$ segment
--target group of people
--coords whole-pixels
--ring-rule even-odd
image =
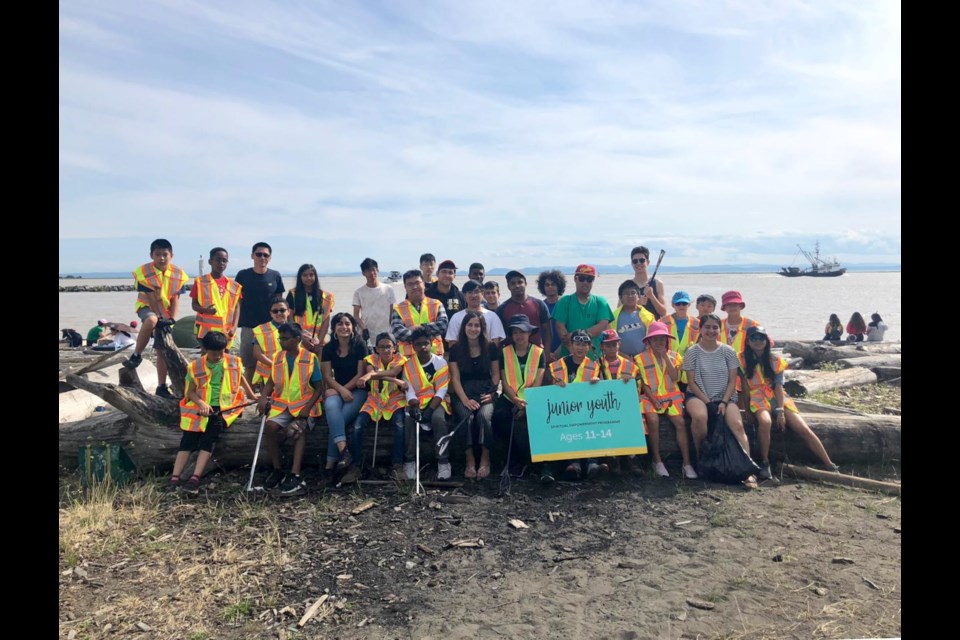
[[[871,320],[868,324],[859,312],[854,312],[846,325],[845,330],[847,334],[846,340],[852,342],[878,342],[883,341],[887,328],[879,313],[874,312],[871,316]],[[844,327],[837,314],[831,314],[825,328],[824,341],[838,341],[843,339]]]
[[[270,245],[262,241],[252,246],[253,267],[227,277],[228,251],[218,246],[210,251],[210,274],[198,277],[189,289],[202,355],[190,364],[180,405],[182,437],[169,487],[195,493],[217,438],[250,403],[264,416],[264,438],[271,468],[260,486],[293,496],[307,489],[301,473],[306,442],[322,414],[329,429],[323,484],[353,482],[361,478],[365,433],[382,425],[393,430],[392,470],[400,481],[415,478],[419,437],[432,436],[439,480],[452,478],[450,437],[463,434],[465,478],[481,480],[491,475],[493,442],[509,442],[510,473],[523,475],[531,459],[525,394],[531,387],[617,380],[636,385],[641,407],[636,426],[646,432],[654,474],[670,476],[659,452],[659,418],[664,415],[675,429],[684,478],[698,477],[688,439],[697,453],[711,423],[720,418],[749,452],[738,400],[755,416],[761,457],[760,479],[770,479],[769,446],[772,425],[796,432],[829,470],[837,468],[782,389],[786,361],[770,353],[773,341],[758,323],[742,314],[746,305],[739,291],[727,291],[720,301],[724,319],[715,314],[716,298],[706,294],[696,297],[696,315],[688,313],[695,302],[687,292],[675,291],[666,307],[663,283],[648,275],[649,249],[639,245],[630,252],[635,276],[619,285],[617,307],[591,292],[598,273],[592,265],[580,264],[574,272],[575,291],[565,295],[567,277],[554,269],[539,274],[536,283],[543,300],[527,295],[527,275],[513,269],[504,277],[510,296],[501,303],[497,283],[486,282],[482,264],[471,264],[463,287],[455,286],[456,264],[424,253],[419,267],[403,273],[404,299],[397,300],[392,287],[379,282],[378,262],[368,257],[359,265],[366,281],[353,296],[353,313],[334,312],[335,296],[322,290],[316,269],[308,263],[299,268],[295,288],[285,294],[280,274],[267,267],[273,255]],[[136,368],[155,329],[173,324],[187,281],[186,274],[172,263],[172,245],[161,238],[151,245],[151,261],[134,270],[138,293],[136,310],[142,324],[134,351],[123,365]],[[543,483],[640,470],[637,459],[607,458],[537,464],[535,472]],[[158,353],[159,396],[174,396],[165,384],[166,368]],[[180,479],[191,451],[200,450],[192,478]],[[281,444],[292,441],[291,465],[284,470]]]

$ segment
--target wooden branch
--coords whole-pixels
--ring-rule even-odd
[[[174,424],[179,423],[179,409],[176,401],[144,393],[141,389],[133,389],[112,384],[94,382],[82,377],[68,373],[67,382],[78,389],[81,389],[99,397],[129,416],[136,422],[146,425],[163,423]]]
[[[133,345],[132,344],[124,347],[116,351],[108,352],[104,355],[102,355],[91,362],[59,372],[59,380],[64,380],[68,374],[81,375],[97,371],[111,366],[108,362]]]
[[[783,351],[793,356],[802,357],[807,365],[812,365],[822,362],[884,354],[901,354],[901,346],[900,342],[856,343],[844,343],[785,341],[782,345]]]
[[[171,332],[169,328],[155,329],[154,338],[154,347],[159,357],[163,357],[166,362],[171,391],[178,396],[182,396],[185,388],[187,373],[187,361],[175,343]]]
[[[823,471],[790,464],[782,464],[782,471],[790,474],[798,478],[853,487],[880,492],[892,495],[901,496],[901,484],[899,483],[881,481],[838,473]]]
[[[837,360],[837,363],[845,368],[858,367],[873,369],[877,367],[897,367],[901,366],[901,354],[880,354],[878,355],[871,355],[863,357],[845,358]]]
[[[787,370],[784,374],[784,388],[792,397],[800,397],[837,388],[877,383],[877,375],[868,369],[859,367],[837,371],[815,371],[805,370],[801,371]]]

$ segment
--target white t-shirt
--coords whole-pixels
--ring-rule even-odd
[[[486,325],[486,330],[484,334],[488,341],[496,339],[505,339],[505,331],[499,316],[493,311],[481,308],[480,311],[484,318]],[[463,310],[453,314],[449,321],[445,339],[449,342],[458,340],[459,332],[467,310]]]
[[[352,304],[361,308],[361,318],[365,327],[369,330],[371,344],[378,334],[384,332],[390,332],[390,316],[392,307],[396,304],[396,296],[394,288],[387,284],[382,283],[377,287],[371,288],[365,284],[357,289],[353,295]]]

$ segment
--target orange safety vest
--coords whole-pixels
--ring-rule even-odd
[[[374,422],[381,420],[390,420],[395,412],[406,406],[406,396],[394,383],[388,381],[373,379],[371,383],[371,391],[360,411],[369,415]],[[365,357],[364,361],[373,367],[375,372],[389,370],[405,364],[408,360],[402,356],[398,356],[384,367],[376,354]]]
[[[199,307],[213,307],[217,310],[215,314],[209,314],[197,313],[195,323],[195,333],[198,340],[211,331],[217,331],[226,334],[236,331],[236,325],[231,323],[235,317],[235,311],[241,297],[242,286],[228,276],[224,294],[221,294],[219,288],[210,274],[195,278],[194,285],[197,291],[197,300]]]
[[[195,384],[198,393],[206,404],[220,407],[222,419],[228,428],[244,410],[236,406],[243,403],[243,390],[241,382],[242,364],[239,358],[225,353],[223,359],[223,373],[219,396],[215,401],[212,397],[211,370],[207,365],[207,356],[205,355],[189,364],[187,368],[187,376],[188,386],[191,379]],[[181,413],[180,428],[185,431],[196,432],[204,432],[210,418],[199,414],[199,406],[184,395],[179,404]]]
[[[585,357],[583,361],[581,362],[571,383],[577,383],[585,381],[600,379],[600,370],[596,363],[588,357]],[[550,371],[555,381],[561,379],[568,380],[568,370],[566,364],[565,358],[561,358],[550,364]]]
[[[511,344],[503,348],[504,372],[503,382],[515,391],[517,397],[523,401],[528,381],[533,382],[536,378],[538,366],[543,349],[535,344],[530,344],[525,365],[521,368],[514,346]]]
[[[748,375],[745,370],[746,365],[742,352],[739,356],[741,368],[747,378],[750,400],[750,411],[754,413],[761,410],[770,411],[774,405],[775,397],[772,381],[767,381],[761,366],[755,366],[752,374]],[[783,373],[789,367],[786,358],[775,358],[774,369],[774,375]],[[798,410],[792,399],[791,400],[784,390],[784,408],[798,414]]]
[[[443,304],[437,299],[425,297],[418,312],[414,306],[409,300],[404,300],[394,306],[404,326],[408,328],[425,324],[436,322]],[[414,360],[414,350],[411,342],[399,341],[398,348],[400,354]],[[443,356],[444,352],[443,339],[439,336],[433,337],[431,350],[435,355]]]
[[[310,383],[310,379],[319,366],[316,355],[298,345],[298,352],[292,373],[286,362],[286,351],[281,351],[274,356],[270,376],[274,383],[269,418],[283,413],[285,409],[295,416],[307,405],[314,390]],[[322,413],[322,404],[318,400],[311,409],[309,417],[319,417]]]
[[[272,361],[281,350],[281,346],[279,340],[278,328],[271,320],[254,328],[253,331],[254,337],[263,354]],[[258,360],[256,366],[256,371],[253,381],[256,382],[264,381],[270,378],[271,371],[267,365]]]
[[[448,387],[449,383],[449,366],[445,365],[435,372],[431,381],[416,356],[406,359],[403,369],[405,379],[414,391],[420,402],[421,407],[425,407],[428,403],[439,391]],[[440,405],[448,415],[452,413],[448,399],[445,395]]]
[[[670,346],[674,348],[670,349],[682,357],[688,348],[697,342],[699,338],[699,319],[697,318],[688,316],[686,326],[682,335],[678,335],[678,326],[673,313],[663,317],[660,321],[666,324],[674,340]],[[679,382],[687,383],[687,372],[681,370]]]
[[[643,384],[650,388],[657,399],[667,402],[660,410],[666,410],[667,415],[681,415],[683,395],[677,384],[660,365],[653,353],[649,349],[637,355],[635,360],[640,370],[640,378]],[[641,411],[645,413],[658,413],[657,409],[645,395],[641,395]],[[674,351],[667,351],[667,358],[679,372],[682,364],[682,357]]]
[[[306,301],[305,312],[301,315],[293,315],[293,321],[300,325],[304,334],[308,335],[317,339],[322,342],[325,336],[315,336],[315,331],[319,329],[325,319],[329,317],[334,307],[335,301],[335,297],[333,293],[328,291],[321,291],[321,309],[314,311],[312,307],[312,297],[308,295]],[[295,308],[295,304],[296,289],[289,291],[290,305],[291,310]]]
[[[601,369],[601,379],[608,380],[619,379],[625,372],[629,378],[635,378],[637,373],[637,365],[630,359],[618,354],[617,359],[617,364],[613,368],[606,358],[601,358],[599,362]]]
[[[164,319],[171,319],[169,310],[172,299],[188,281],[188,277],[184,270],[174,265],[170,264],[165,272],[159,272],[151,262],[140,266],[133,273],[136,284],[144,286],[154,291],[159,291],[161,298],[161,303]],[[149,300],[147,292],[139,291],[135,307],[135,312],[144,307],[150,308]]]

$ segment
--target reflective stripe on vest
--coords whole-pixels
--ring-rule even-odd
[[[769,410],[774,406],[775,395],[772,383],[768,383],[764,374],[762,366],[755,366],[752,374],[747,377],[750,399],[750,411]],[[774,375],[782,374],[789,367],[786,358],[775,358]],[[798,409],[793,401],[784,390],[784,409],[797,413]],[[745,361],[742,353],[740,357],[741,371],[745,372]]]
[[[586,380],[599,380],[599,369],[596,363],[586,356],[578,367],[575,377],[568,383],[577,383]],[[565,358],[562,358],[550,364],[550,370],[554,379],[562,379],[566,381],[568,378],[568,371]]]
[[[435,372],[432,381],[427,375],[417,357],[410,357],[405,363],[403,369],[405,379],[414,391],[420,402],[420,406],[424,407],[441,390],[447,387],[449,383],[449,367],[445,365]],[[449,398],[445,396],[441,402],[441,406],[447,414],[451,413]]]
[[[194,286],[197,291],[197,302],[200,307],[214,307],[217,312],[213,315],[197,313],[195,323],[195,332],[199,340],[210,331],[218,331],[227,335],[236,329],[235,325],[231,324],[239,301],[242,287],[231,278],[227,278],[227,284],[223,294],[210,274],[195,278]]]
[[[304,333],[322,340],[324,336],[318,336],[314,333],[322,325],[324,320],[330,315],[334,307],[335,299],[334,294],[326,291],[322,291],[320,309],[315,312],[312,307],[312,296],[307,295],[304,315],[293,315],[293,321],[300,325]],[[296,291],[295,289],[290,292],[291,302],[296,303]],[[290,309],[295,309],[295,304],[293,304]]]
[[[137,285],[142,285],[152,290],[160,292],[162,311],[165,319],[170,319],[169,307],[174,293],[179,292],[188,279],[187,275],[184,270],[174,265],[169,265],[166,271],[160,275],[151,263],[147,263],[134,270],[133,275]],[[135,308],[135,312],[144,307],[150,308],[148,293],[139,290]]]
[[[406,406],[406,398],[404,394],[394,383],[383,380],[371,380],[372,389],[360,411],[369,415],[374,422],[381,419],[390,420],[395,412]],[[387,366],[381,366],[380,359],[375,355],[364,357],[364,361],[373,367],[375,372],[393,369],[406,363],[406,358],[397,355]]]
[[[640,369],[641,379],[646,386],[650,388],[657,399],[672,401],[682,399],[683,395],[675,381],[661,367],[657,359],[651,351],[647,350],[636,357],[635,361]],[[668,351],[666,356],[676,369],[680,369],[682,359],[674,351]]]
[[[746,330],[750,327],[759,326],[757,322],[746,317],[742,317],[736,333],[732,342],[730,342],[729,333],[729,326],[726,317],[721,321],[720,342],[731,346],[737,354],[741,354],[745,343]]]
[[[667,325],[671,334],[675,339],[670,345],[677,354],[682,357],[690,346],[697,343],[699,336],[699,319],[688,316],[686,325],[682,336],[678,335],[678,327],[674,314],[670,314],[660,319]],[[687,371],[679,371],[680,378],[679,382],[688,383]]]
[[[187,370],[187,382],[194,381],[198,394],[207,405],[220,407],[228,410],[221,413],[226,427],[230,426],[242,412],[244,408],[236,408],[242,403],[243,393],[241,382],[242,366],[239,357],[223,354],[223,378],[221,384],[219,397],[215,403],[212,397],[211,370],[207,366],[207,355],[189,364]],[[210,417],[200,415],[198,405],[185,396],[179,402],[181,415],[180,428],[185,431],[204,432]]]
[[[255,339],[263,354],[272,361],[281,350],[277,326],[271,321],[253,328],[253,332]],[[254,382],[269,379],[271,375],[271,369],[266,365],[258,360],[256,366],[256,373]]]
[[[270,375],[274,384],[269,417],[273,417],[282,413],[286,410],[296,417],[299,412],[307,405],[315,389],[310,385],[310,379],[316,368],[316,358],[313,353],[305,350],[298,344],[298,351],[292,373],[286,362],[286,352],[282,351],[273,358],[272,370]],[[309,416],[316,417],[322,414],[321,403],[317,401],[311,409]]]
[[[618,354],[617,359],[617,364],[612,368],[609,361],[605,358],[600,359],[601,371],[601,379],[610,380],[619,378],[625,373],[630,378],[635,378],[637,371],[637,366],[633,361]]]
[[[409,300],[404,300],[394,306],[404,326],[408,328],[436,322],[443,304],[438,300],[424,297],[419,311]],[[414,359],[414,350],[411,342],[401,341],[398,345],[398,350],[401,355]],[[432,341],[431,351],[436,355],[443,356],[444,351],[443,342],[441,336],[435,336]]]
[[[535,380],[537,374],[539,361],[544,349],[536,345],[530,343],[525,366],[521,367],[513,344],[503,348],[504,372],[503,382],[515,391],[517,397],[522,400],[525,398],[526,382]]]

